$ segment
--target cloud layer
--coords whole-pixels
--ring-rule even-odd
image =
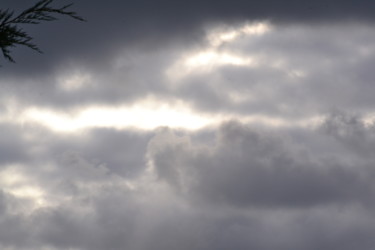
[[[375,37],[372,26],[374,4],[369,1],[311,2],[303,1],[191,1],[187,2],[165,1],[85,1],[76,2],[73,9],[89,20],[86,24],[66,19],[29,28],[46,54],[41,56],[19,48],[14,50],[17,64],[4,64],[0,72],[0,248],[8,250],[47,249],[101,250],[107,249],[152,250],[180,249],[198,250],[227,249],[286,250],[313,249],[332,250],[373,249],[375,191],[374,180],[375,148],[373,64]],[[5,0],[4,5],[18,9],[24,8],[22,3]]]
[[[69,248],[78,249],[220,249],[239,248],[274,249],[277,245],[290,249],[349,249],[355,245],[367,250],[372,248],[374,189],[373,183],[374,173],[372,168],[375,158],[357,149],[375,146],[373,127],[367,127],[354,117],[337,114],[326,119],[324,124],[315,130],[295,129],[280,130],[259,128],[232,121],[222,125],[217,131],[185,132],[165,128],[157,130],[151,138],[146,135],[148,145],[143,153],[141,149],[127,158],[128,148],[116,146],[116,142],[135,145],[132,141],[135,136],[126,132],[116,133],[98,130],[90,132],[93,138],[102,138],[101,151],[95,148],[100,144],[74,136],[65,138],[69,146],[62,146],[77,151],[55,150],[61,148],[64,140],[48,139],[42,144],[50,145],[45,148],[35,145],[23,148],[26,155],[33,155],[33,160],[21,162],[12,161],[2,168],[1,219],[1,228],[7,229],[1,237],[2,247],[12,249],[65,249]],[[118,161],[123,165],[122,169],[116,168],[116,148],[124,154]],[[139,166],[138,171],[134,172],[133,164]],[[341,245],[344,238],[347,245]],[[359,140],[363,135],[368,139]],[[105,143],[110,138],[111,144]]]

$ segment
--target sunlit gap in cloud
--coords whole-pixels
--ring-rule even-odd
[[[0,184],[2,188],[3,192],[11,195],[19,199],[23,199],[29,201],[34,208],[41,207],[48,205],[45,196],[45,192],[42,188],[32,181],[32,179],[21,171],[19,166],[9,166],[3,168],[0,172]]]
[[[225,122],[231,120],[236,120],[248,124],[256,124],[269,127],[315,127],[324,121],[324,116],[310,116],[293,119],[279,116],[272,116],[265,114],[241,114],[234,112],[225,112],[203,113],[195,110],[188,104],[180,100],[170,101],[160,101],[162,98],[151,97],[139,100],[131,105],[113,106],[95,106],[83,107],[75,110],[57,111],[50,108],[34,106],[35,107],[22,107],[21,103],[17,103],[10,113],[3,114],[0,118],[0,123],[12,123],[19,124],[23,126],[36,125],[42,126],[52,131],[60,133],[72,133],[79,132],[85,129],[100,128],[106,128],[122,130],[143,130],[148,131],[153,130],[159,127],[168,127],[177,129],[192,130],[198,130],[210,127],[216,127]],[[369,122],[373,120],[366,116],[365,119]]]
[[[118,129],[131,128],[142,130],[151,130],[163,126],[192,130],[199,129],[210,124],[212,121],[208,115],[204,116],[193,112],[188,106],[181,102],[174,103],[162,102],[148,98],[127,106],[115,106],[87,107],[72,113],[55,112],[55,111],[48,109],[36,107],[29,108],[23,112],[23,118],[24,122],[28,121],[43,125],[55,131],[66,132],[71,132],[86,128],[105,127]]]
[[[270,23],[266,21],[262,21],[264,22],[246,23],[238,27],[226,27],[220,26],[212,29],[211,28],[207,37],[207,38],[212,47],[218,47],[223,44],[228,42],[233,41],[243,36],[260,36],[270,31],[271,27]]]
[[[83,108],[76,110],[68,110],[64,112],[42,107],[32,107],[18,110],[14,113],[10,113],[0,119],[0,122],[7,122],[18,123],[23,125],[34,124],[43,126],[52,131],[69,133],[74,132],[78,132],[84,129],[99,128],[105,128],[149,131],[161,127],[167,127],[194,131],[211,127],[216,127],[225,122],[231,120],[236,120],[242,123],[260,125],[268,127],[294,127],[315,128],[324,123],[327,114],[316,114],[298,118],[294,118],[264,114],[241,114],[234,112],[223,112],[205,113],[194,110],[189,104],[182,101],[161,101],[155,97],[151,97],[137,101],[131,105],[113,106],[92,106]],[[368,126],[375,124],[375,112],[371,112],[363,115],[361,120]],[[15,120],[14,117],[20,117]]]
[[[223,65],[227,64],[240,66],[245,65],[253,65],[256,63],[250,58],[242,57],[237,55],[231,54],[227,52],[222,53],[214,51],[215,50],[212,50],[208,51],[200,52],[194,55],[188,57],[185,61],[185,66],[186,66],[191,69],[196,67],[200,69],[202,69],[202,67],[208,66]]]
[[[85,108],[72,114],[64,113],[41,108],[31,108],[26,110],[23,115],[23,124],[29,123],[41,125],[53,131],[69,133],[82,131],[83,129],[102,128],[141,130],[153,130],[159,127],[167,127],[192,131],[212,127],[216,127],[225,122],[231,120],[236,120],[248,124],[255,124],[270,127],[314,127],[322,123],[324,119],[320,116],[314,116],[296,119],[291,119],[260,114],[248,115],[243,115],[232,113],[211,113],[213,114],[195,112],[187,106],[181,104],[173,106],[166,103],[157,103],[153,105],[153,108],[148,105],[144,105],[138,104],[132,106],[112,107],[91,107]]]
[[[229,65],[239,66],[246,67],[257,67],[257,62],[253,57],[247,56],[238,55],[232,52],[226,51],[218,51],[215,49],[208,48],[210,49],[201,50],[187,53],[179,60],[166,70],[166,75],[169,80],[175,84],[185,77],[193,73],[205,72],[209,72],[220,66]]]
[[[255,23],[246,23],[237,27],[221,27],[212,28],[208,31],[207,38],[208,44],[206,48],[196,50],[183,53],[179,60],[172,65],[166,72],[167,77],[173,82],[175,83],[182,78],[192,73],[201,72],[207,72],[212,70],[219,66],[230,65],[248,67],[255,67],[258,65],[256,57],[250,56],[244,56],[225,49],[221,46],[231,42],[242,37],[260,36],[263,35],[271,30],[271,25],[267,22],[257,22]]]
[[[213,74],[223,66],[243,67],[262,70],[263,69],[270,69],[283,72],[288,78],[298,80],[307,77],[308,73],[306,70],[291,65],[287,58],[281,58],[275,55],[265,53],[233,50],[233,46],[237,41],[248,42],[255,38],[263,36],[272,32],[277,32],[277,27],[273,26],[267,21],[262,22],[246,23],[242,25],[234,26],[221,26],[207,29],[206,43],[204,47],[200,47],[186,51],[181,52],[180,56],[165,70],[165,75],[171,89],[178,88],[181,84],[186,83],[185,79],[194,74]]]
[[[362,120],[365,126],[370,127],[375,126],[375,112],[372,112],[364,116],[363,115],[363,119]]]

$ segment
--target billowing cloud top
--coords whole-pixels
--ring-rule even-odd
[[[2,63],[0,83],[0,249],[53,249],[101,250],[106,249],[153,250],[179,249],[199,250],[226,249],[287,250],[314,249],[333,250],[374,249],[375,159],[375,128],[374,73],[375,33],[373,29],[373,12],[375,5],[372,1],[209,1],[84,1],[75,2],[72,8],[89,21],[84,23],[66,19],[50,23],[26,27],[45,54],[40,55],[23,48],[13,48],[17,64]],[[5,0],[2,7],[21,10],[29,6],[24,3]],[[66,1],[55,1],[56,6]]]

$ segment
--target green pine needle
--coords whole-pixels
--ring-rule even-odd
[[[68,16],[79,21],[86,21],[82,17],[78,16],[76,12],[67,10],[73,5],[71,3],[60,8],[55,8],[50,6],[54,0],[41,0],[33,6],[27,9],[15,16],[14,11],[6,10],[0,10],[0,47],[3,54],[4,58],[10,62],[16,62],[11,55],[11,48],[18,46],[25,46],[42,54],[42,51],[32,42],[33,38],[18,26],[24,24],[38,24],[44,21],[54,21],[59,19],[55,16],[58,15]]]

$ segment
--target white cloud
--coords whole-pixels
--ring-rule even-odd
[[[227,26],[221,26],[208,29],[207,33],[207,39],[212,47],[218,47],[224,44],[235,40],[244,36],[260,36],[266,34],[272,30],[272,25],[268,22],[263,21],[263,22],[246,23],[238,26],[239,27]]]
[[[197,114],[192,113],[188,108],[181,105],[174,107],[167,103],[156,102],[152,104],[147,102],[141,102],[131,106],[103,107],[90,107],[74,112],[74,115],[36,108],[27,109],[24,113],[24,119],[28,121],[43,125],[53,130],[63,132],[72,132],[86,128],[105,127],[118,129],[131,128],[149,130],[162,126],[166,126],[185,129],[199,129],[207,126],[210,122],[210,118]]]

